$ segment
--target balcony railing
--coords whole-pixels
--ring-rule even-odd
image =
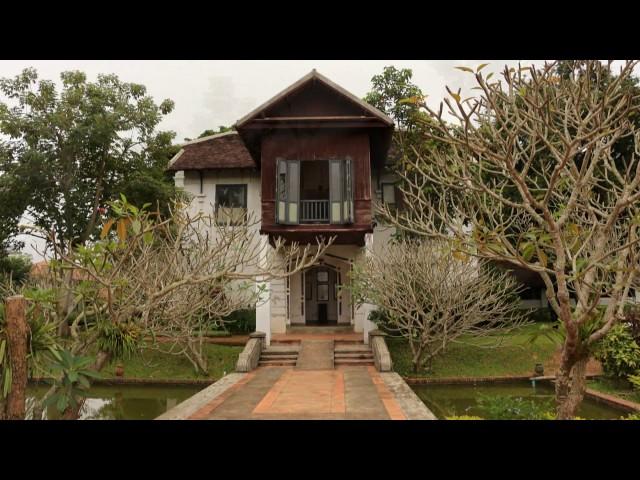
[[[329,200],[300,200],[301,208],[301,217],[300,219],[301,223],[329,223]]]

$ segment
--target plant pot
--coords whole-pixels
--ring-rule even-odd
[[[534,371],[538,376],[542,376],[544,373],[544,369],[543,365],[544,364],[538,363],[536,364],[535,365]]]
[[[115,368],[115,375],[118,377],[122,377],[124,374],[124,367],[122,364],[118,364]]]

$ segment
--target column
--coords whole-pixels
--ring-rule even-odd
[[[262,277],[258,277],[256,285],[257,291],[260,292],[260,297],[257,302],[256,307],[256,331],[265,333],[265,345],[269,347],[271,336],[271,295],[270,282],[264,281]],[[260,267],[266,267],[267,261],[268,249],[270,248],[267,235],[260,235],[260,256],[259,261]]]
[[[375,306],[366,302],[362,307],[364,316],[363,321],[363,339],[365,344],[369,344],[369,332],[377,328],[375,324],[369,320],[369,315],[374,309],[375,311]],[[373,234],[365,234],[365,245],[364,252],[365,258],[370,257],[373,253]]]

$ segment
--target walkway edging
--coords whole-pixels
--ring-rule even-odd
[[[221,395],[234,385],[245,378],[249,374],[243,373],[232,373],[227,375],[218,381],[179,404],[158,417],[154,420],[183,420],[187,419],[200,410],[202,406],[211,402]]]

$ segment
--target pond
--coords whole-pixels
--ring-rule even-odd
[[[434,384],[426,385],[412,385],[411,387],[437,418],[442,419],[452,416],[470,415],[490,419],[488,412],[478,404],[477,399],[483,396],[495,396],[521,398],[527,401],[533,400],[537,404],[548,404],[553,405],[554,391],[552,384],[538,382],[534,388],[530,382],[510,382],[508,383],[500,383],[468,385],[438,385]],[[576,414],[580,417],[586,419],[618,419],[622,416],[626,416],[628,412],[585,398]]]
[[[81,419],[102,420],[152,420],[173,407],[200,391],[205,386],[179,386],[159,385],[149,386],[127,385],[118,385],[116,386],[93,386],[81,413]],[[33,385],[28,387],[28,404],[33,402],[34,398],[41,398],[48,389],[49,385]],[[45,414],[50,419],[60,418],[54,406],[50,406]]]

